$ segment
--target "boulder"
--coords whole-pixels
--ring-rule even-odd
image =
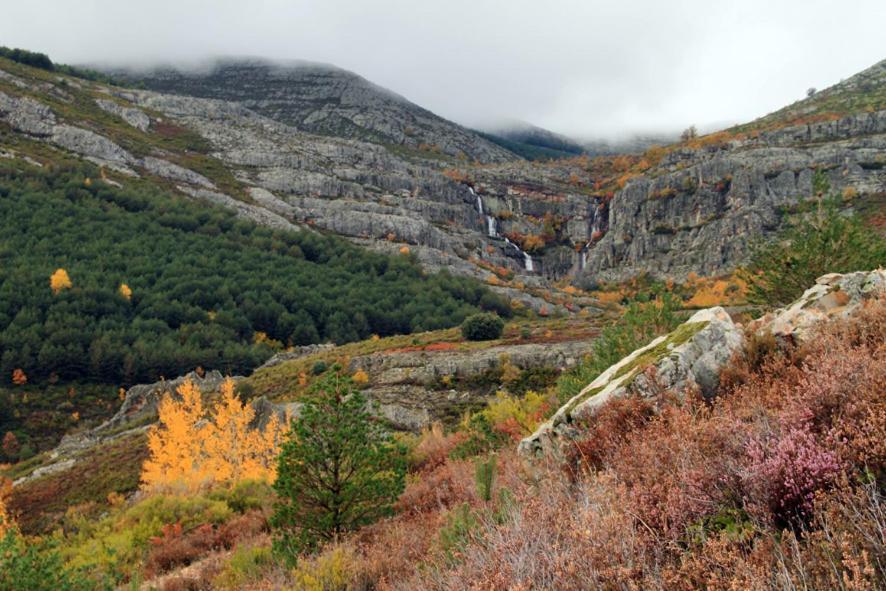
[[[132,107],[127,107],[113,101],[104,99],[96,99],[96,104],[103,110],[121,118],[127,123],[143,132],[147,131],[150,125],[150,118],[145,112],[140,109]]]
[[[520,443],[519,452],[528,456],[548,452],[558,453],[563,442],[576,435],[575,423],[592,417],[607,401],[632,394],[652,398],[665,389],[683,393],[688,389],[697,389],[705,396],[714,396],[719,383],[719,372],[743,343],[742,329],[734,323],[723,308],[715,307],[697,312],[670,334],[659,337],[626,357],[606,370],[561,408],[553,417]]]
[[[867,272],[857,272],[846,274],[827,274],[817,279],[816,284],[805,291],[803,295],[789,306],[769,314],[751,324],[750,328],[759,333],[770,331],[777,339],[795,342],[801,342],[807,338],[811,328],[820,322],[834,318],[845,318],[854,312],[863,302],[886,289],[886,270],[880,269]]]

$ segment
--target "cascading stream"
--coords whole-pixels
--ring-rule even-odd
[[[470,193],[476,197],[476,208],[479,214],[485,218],[486,223],[487,237],[496,239],[500,238],[498,231],[496,218],[494,216],[484,213],[484,209],[481,195],[476,193],[472,187],[468,187]],[[531,256],[505,237],[504,240],[507,246],[516,250],[523,259],[525,271],[534,272],[534,262]]]

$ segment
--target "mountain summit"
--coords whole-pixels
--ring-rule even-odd
[[[164,67],[146,71],[116,71],[115,76],[143,84],[148,89],[166,93],[234,101],[262,115],[310,133],[374,142],[464,157],[484,163],[502,162],[518,158],[513,153],[452,122],[440,117],[397,94],[346,70],[330,65],[303,61],[275,62],[258,58],[221,58],[202,68]]]

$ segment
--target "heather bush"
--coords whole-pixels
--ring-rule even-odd
[[[779,526],[806,521],[811,515],[816,494],[829,488],[836,480],[843,468],[836,454],[824,448],[808,428],[793,428],[779,438],[772,437],[763,441],[756,439],[749,442],[747,449],[750,462],[744,485],[749,497],[748,508],[762,519],[773,518]]]
[[[874,590],[885,586],[886,513],[882,499],[886,421],[886,300],[868,302],[853,318],[826,323],[802,348],[784,350],[771,339],[763,338],[736,360],[743,376],[709,402],[687,393],[657,401],[629,398],[608,403],[592,421],[578,427],[585,430],[569,454],[570,484],[538,465],[533,479],[512,484],[516,501],[497,519],[486,519],[477,506],[452,511],[445,525],[454,553],[428,556],[426,567],[396,585],[397,589],[722,589],[785,590],[807,589]]]

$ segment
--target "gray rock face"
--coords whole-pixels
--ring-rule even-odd
[[[133,386],[127,391],[121,407],[113,417],[95,429],[96,434],[119,429],[124,426],[142,423],[155,419],[157,415],[157,408],[164,395],[168,393],[173,393],[186,381],[190,381],[204,393],[217,391],[226,378],[219,371],[211,371],[200,377],[195,371],[171,380],[164,380],[150,384],[141,384]],[[60,447],[64,447],[64,441]]]
[[[220,60],[203,71],[185,72],[166,69],[144,74],[124,73],[156,91],[237,102],[256,112],[304,131],[325,135],[418,148],[423,145],[433,146],[442,153],[454,156],[461,154],[482,162],[499,162],[514,159],[514,155],[474,133],[434,114],[383,88],[379,87],[352,73],[327,65],[304,62],[276,63],[253,60]]]
[[[561,369],[572,367],[590,348],[590,341],[575,341],[560,343],[499,346],[477,351],[433,351],[387,352],[358,357],[351,360],[349,371],[361,369],[369,375],[369,384],[363,393],[372,401],[378,404],[383,417],[397,429],[416,431],[435,421],[451,421],[458,418],[466,410],[480,407],[488,400],[489,392],[462,385],[500,367],[506,362],[522,370],[543,367]]]
[[[535,433],[520,443],[519,450],[522,454],[558,453],[562,444],[576,434],[575,424],[591,417],[610,400],[632,394],[653,398],[662,390],[684,391],[688,388],[698,388],[704,396],[713,396],[719,383],[719,372],[743,343],[743,334],[723,309],[716,307],[698,312],[672,333],[655,339],[646,346],[635,351],[605,371],[568,402],[548,421],[539,427]]]
[[[149,116],[140,109],[132,107],[127,107],[111,100],[101,99],[96,99],[96,104],[103,110],[121,118],[132,126],[144,132],[148,130],[151,122]]]
[[[675,155],[659,169],[657,176],[637,178],[614,196],[608,211],[608,233],[588,251],[584,277],[592,279],[620,280],[646,273],[661,277],[684,278],[690,272],[713,275],[729,272],[745,259],[753,242],[774,233],[783,226],[784,211],[813,195],[812,178],[815,170],[825,170],[833,190],[838,192],[850,186],[863,196],[886,192],[884,157],[886,150],[886,111],[853,115],[837,121],[782,129],[727,149]]]
[[[56,121],[55,116],[47,106],[40,102],[28,97],[17,98],[0,92],[0,117],[14,129],[36,136],[48,136],[52,134]]]
[[[209,189],[215,188],[212,182],[202,175],[198,173],[161,159],[152,157],[146,157],[140,161],[141,166],[151,173],[171,180],[188,183]]]

